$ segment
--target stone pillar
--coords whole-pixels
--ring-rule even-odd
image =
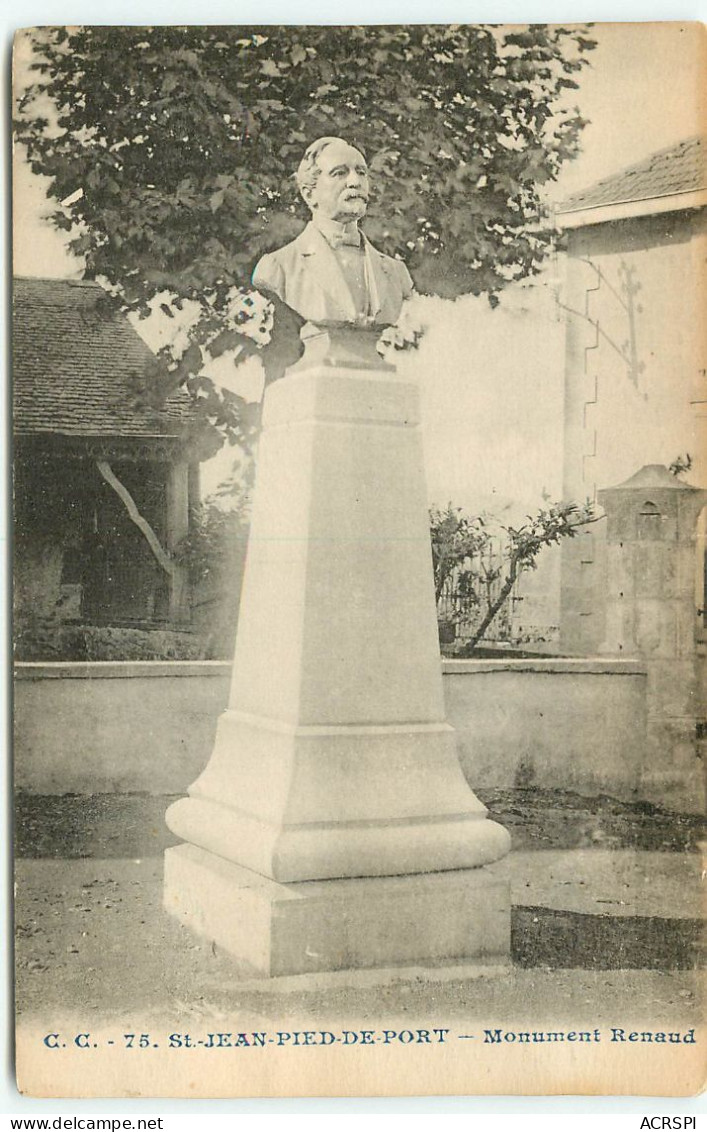
[[[704,802],[704,773],[697,755],[696,728],[698,704],[695,589],[697,516],[707,500],[707,491],[682,483],[661,465],[647,465],[624,483],[597,493],[607,517],[607,557],[605,638],[601,652],[639,658],[647,665],[648,745],[642,785],[643,797],[678,809],[701,810]]]
[[[189,465],[185,459],[176,459],[169,463],[167,469],[166,492],[166,539],[167,549],[172,552],[189,531]],[[187,616],[187,582],[185,568],[176,565],[169,577],[169,609],[170,621],[177,622],[184,620]]]
[[[416,385],[400,379],[374,352],[375,335],[343,328],[309,340],[303,359],[267,391],[229,708],[220,719],[212,758],[188,794],[168,810],[167,825],[187,843],[166,852],[165,906],[196,930],[268,974],[498,956],[509,951],[509,894],[480,867],[505,855],[511,843],[506,831],[491,820],[461,774],[453,731],[445,721]]]
[[[563,499],[581,501],[594,498],[595,409],[599,394],[598,345],[598,313],[595,308],[598,286],[597,270],[587,261],[586,232],[580,230],[568,232],[569,247],[566,263],[566,278],[563,304],[566,318],[565,367]],[[603,534],[595,525],[580,531],[574,539],[564,539],[560,547],[561,567],[560,602],[560,645],[564,655],[594,655],[600,638],[603,619],[603,592],[601,581]]]

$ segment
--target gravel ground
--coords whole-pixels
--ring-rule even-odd
[[[691,1026],[699,1017],[695,918],[689,915],[691,905],[674,895],[684,868],[694,873],[695,856],[684,852],[702,836],[698,818],[600,799],[513,790],[484,797],[494,815],[511,828],[516,849],[512,858],[515,968],[501,972],[451,971],[431,979],[423,973],[365,973],[262,981],[218,949],[192,936],[162,911],[162,850],[174,841],[162,822],[169,799],[134,795],[39,797],[18,798],[16,927],[17,1009],[24,1019],[64,1015],[132,1018],[169,1019],[248,1017],[254,1025],[261,1020],[350,1018],[364,1023],[380,1017],[466,1019],[493,1016],[500,1025],[523,1013],[550,1022],[564,1017],[594,1025],[615,1024],[616,1017],[648,1017]],[[650,970],[666,958],[665,940],[682,970]],[[664,920],[651,923],[651,914],[662,908]],[[588,851],[567,856],[562,850],[579,847]],[[635,849],[652,850],[637,863]],[[632,965],[647,969],[590,969]],[[646,902],[644,882],[650,883],[651,901]]]
[[[693,849],[706,832],[705,820],[698,815],[678,814],[644,803],[624,803],[608,797],[588,798],[569,792],[516,789],[478,792],[493,817],[507,827],[512,835],[514,849],[615,849],[628,848],[644,851],[682,852]],[[15,815],[16,852],[19,857],[120,857],[157,855],[176,842],[164,824],[164,813],[176,796],[151,796],[143,794],[49,795],[17,795]]]
[[[684,852],[694,850],[707,833],[707,825],[702,815],[677,813],[643,802],[627,803],[607,796],[587,797],[570,792],[532,789],[477,791],[493,816],[510,831],[514,849],[632,849],[640,851]]]
[[[17,1008],[22,1015],[64,1013],[68,1002],[78,1018],[88,1015],[131,1017],[226,1017],[235,1013],[271,1020],[294,1016],[326,1019],[346,1014],[363,1022],[386,1016],[429,1016],[430,1012],[458,1020],[483,1011],[503,1022],[517,1016],[519,1003],[538,1020],[585,1016],[598,1026],[636,1011],[637,998],[652,1017],[664,1015],[690,1023],[696,1019],[694,973],[556,971],[539,969],[430,983],[422,975],[373,986],[344,987],[323,978],[321,987],[314,980],[255,983],[250,972],[207,943],[194,938],[161,910],[161,861],[115,861],[23,862],[18,867],[17,920]]]
[[[334,977],[262,981],[217,948],[191,935],[161,910],[162,862],[158,857],[139,860],[18,861],[17,870],[16,922],[17,1010],[23,1017],[66,1015],[68,1003],[76,1017],[208,1017],[213,1019],[245,1011],[249,1017],[279,1019],[290,1017],[333,1018],[343,1012],[364,1022],[380,1015],[429,1017],[431,1011],[451,1020],[491,1013],[500,1023],[518,1015],[519,1005],[539,1020],[563,1017],[594,1019],[594,1025],[611,1024],[612,1019],[638,1013],[692,1023],[696,1018],[697,977],[694,971],[565,970],[563,962],[540,967],[535,953],[531,970],[518,969],[476,977],[465,974],[432,982],[421,974],[401,978],[388,972],[381,984],[367,985],[370,974],[344,986]],[[537,919],[536,939],[548,938],[544,924]]]

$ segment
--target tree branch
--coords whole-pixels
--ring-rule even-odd
[[[173,578],[177,572],[177,566],[169,554],[162,546],[155,532],[145,518],[141,515],[133,498],[128,490],[115,474],[107,461],[98,460],[96,465],[102,477],[116,493],[123,503],[131,520],[138,528],[145,538],[157,562],[166,573]]]

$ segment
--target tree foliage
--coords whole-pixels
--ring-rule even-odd
[[[448,578],[456,574],[458,587],[463,596],[483,612],[461,654],[470,656],[510,597],[517,580],[523,572],[536,569],[539,552],[545,547],[559,544],[563,539],[575,537],[578,531],[600,518],[592,504],[548,502],[518,526],[500,523],[485,516],[468,516],[450,503],[445,509],[431,509],[430,524],[436,595],[438,603]],[[500,562],[488,553],[497,544],[496,531],[503,534],[503,556]]]
[[[439,601],[447,581],[454,573],[483,554],[488,547],[491,537],[484,519],[479,516],[473,517],[465,515],[461,508],[455,507],[451,503],[444,509],[430,508],[430,530],[436,600]]]
[[[286,312],[279,311],[273,328],[270,312],[248,296],[250,273],[260,255],[294,237],[307,218],[291,176],[306,145],[320,135],[341,134],[367,153],[375,194],[365,228],[380,249],[406,259],[419,288],[450,297],[466,292],[496,294],[509,279],[526,277],[539,269],[550,236],[540,225],[542,189],[576,151],[583,120],[576,109],[561,109],[564,91],[573,88],[594,44],[584,27],[411,26],[345,27],[93,27],[38,29],[34,34],[34,82],[21,96],[15,129],[35,172],[48,176],[54,224],[72,233],[71,248],[85,258],[87,275],[108,281],[124,306],[147,316],[157,296],[164,316],[179,319],[192,304],[190,342],[178,355],[166,347],[160,360],[165,387],[195,380],[207,358],[231,353],[236,361],[259,351],[272,377],[290,360]],[[224,430],[237,418],[237,402],[219,399],[204,382],[194,387]]]
[[[693,462],[691,454],[687,451],[684,456],[680,454],[676,457],[668,467],[670,473],[677,478],[691,470]]]
[[[192,622],[202,640],[202,655],[208,659],[227,659],[232,657],[239,612],[241,587],[245,563],[249,529],[250,500],[247,488],[241,483],[231,484],[204,501],[193,513],[189,532],[177,549],[178,561],[188,570],[192,605]]]

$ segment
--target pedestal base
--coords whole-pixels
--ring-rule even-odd
[[[279,884],[190,844],[168,849],[165,855],[165,908],[185,925],[267,976],[420,964],[440,965],[477,960],[486,964],[506,960],[510,952],[510,894],[508,884],[495,878],[484,868],[391,877],[372,877]]]
[[[172,804],[165,818],[170,829],[178,838],[279,883],[473,869],[500,859],[511,849],[508,831],[488,818],[486,809],[469,788],[460,768],[453,731],[447,724],[290,726],[228,710],[220,717],[214,751],[207,767],[185,797]]]

